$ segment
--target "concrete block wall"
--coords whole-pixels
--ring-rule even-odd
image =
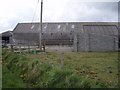
[[[114,37],[115,49],[115,51],[118,51],[118,37]]]
[[[81,33],[77,35],[78,41],[77,45],[78,49],[77,47],[78,50],[76,51],[117,51],[118,49],[118,38],[113,36],[108,36],[96,34],[82,33]]]
[[[78,40],[77,46],[78,44],[77,48],[78,46],[78,51],[89,51],[88,48],[89,50],[88,45],[89,41],[88,38],[88,34],[83,33],[79,33],[77,39],[78,37],[77,41]]]
[[[89,34],[89,38],[88,36],[89,40],[89,51],[115,51],[115,49],[114,38],[109,36],[105,36],[93,34]]]

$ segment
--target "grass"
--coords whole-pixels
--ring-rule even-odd
[[[0,90],[2,87],[2,65],[0,61]]]
[[[68,53],[64,53],[64,67],[67,68],[74,70],[77,74],[84,76],[88,76],[90,78],[94,80],[105,82],[111,85],[111,87],[116,87],[118,83],[118,52],[82,52],[78,53],[72,52],[66,52]],[[32,55],[27,55],[31,58],[36,58],[42,60],[44,63],[44,61],[52,63],[58,65],[60,65],[60,61],[61,53],[57,52],[48,52],[50,53],[43,54],[37,55],[39,54],[35,55],[31,54]]]
[[[61,70],[60,65],[61,52],[49,52],[37,54],[16,54],[3,50],[3,54],[2,52],[3,58],[3,64],[2,62],[3,68],[3,88],[10,87],[15,87],[20,88],[18,87],[26,88],[24,87],[33,88],[37,88],[41,87],[46,88],[53,88],[51,87],[60,88],[72,88],[76,87],[81,88],[94,88],[117,87],[118,81],[118,62],[117,58],[118,53],[116,52],[82,52],[78,53],[74,52],[68,52],[64,53],[64,66]]]
[[[2,89],[2,50],[0,45],[0,89]]]
[[[2,87],[5,88],[22,88],[20,87],[25,88],[26,87],[25,83],[23,83],[22,79],[18,77],[20,76],[16,75],[17,73],[18,72],[14,73],[13,73],[7,69],[7,68],[3,66],[4,70],[3,68],[3,78],[1,79],[3,79],[2,83]]]

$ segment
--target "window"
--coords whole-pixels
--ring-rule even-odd
[[[34,25],[32,25],[31,28],[32,30],[34,27]]]
[[[76,26],[72,25],[71,28],[74,28]]]
[[[44,27],[45,30],[47,27],[47,23]]]
[[[61,27],[61,25],[58,25],[58,29],[62,28]]]

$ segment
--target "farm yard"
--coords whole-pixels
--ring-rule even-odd
[[[59,52],[42,52],[38,54],[22,54],[12,53],[11,51],[4,49],[3,48],[2,57],[2,67],[3,71],[2,76],[3,80],[2,81],[2,87],[5,88],[13,87],[18,88],[53,88],[51,87],[58,88],[117,88],[118,86],[118,52],[64,52],[63,56],[64,60],[64,64],[62,68],[61,67],[61,60],[60,62],[61,57],[61,53]]]
[[[55,2],[55,0],[48,2],[46,2],[50,0],[46,0],[43,4],[43,0],[31,1],[27,4],[21,0],[19,3],[14,1],[8,2],[11,6],[8,5],[5,8],[4,12],[10,9],[12,16],[6,13],[6,15],[2,15],[3,20],[1,24],[0,43],[1,44],[0,49],[0,82],[0,88],[4,89],[11,88],[25,88],[23,89],[32,88],[111,88],[120,89],[120,84],[119,80],[120,78],[119,61],[118,56],[120,48],[119,24],[116,16],[118,16],[117,10],[120,6],[118,2],[113,3],[113,2],[104,3],[104,2],[97,3],[91,2],[85,3],[87,2],[69,2],[68,0],[60,2],[59,1]],[[5,6],[6,2],[2,2],[4,3],[0,6]],[[14,2],[13,6],[12,4]]]

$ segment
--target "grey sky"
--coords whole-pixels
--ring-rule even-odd
[[[86,21],[102,22],[109,21],[107,22],[116,21],[118,20],[118,3],[116,3],[120,0],[42,0],[44,1],[43,8],[43,21],[46,22],[54,22],[77,21]],[[9,30],[13,30],[17,24],[17,23],[28,22],[32,22],[32,19],[34,15],[36,5],[37,5],[38,0],[0,0],[0,32],[3,32]],[[39,2],[35,16],[33,21],[36,22],[40,21],[39,20],[40,12],[40,4]],[[85,2],[85,1],[89,1],[90,2]]]

